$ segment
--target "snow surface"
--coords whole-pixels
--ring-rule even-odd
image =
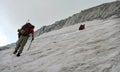
[[[9,49],[1,51],[0,52],[0,72],[120,72],[120,27],[120,19],[109,19],[105,20],[97,20],[81,23],[67,27],[63,28],[59,30],[52,31],[48,33],[43,33],[45,34],[41,35],[34,40],[29,51],[27,51],[27,49],[29,45],[30,42],[27,43],[23,52],[20,57],[16,57],[16,56],[12,54],[14,50],[14,48]],[[84,30],[79,31],[78,29],[80,25],[81,24],[86,24],[86,29]]]

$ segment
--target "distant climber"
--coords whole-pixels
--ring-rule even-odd
[[[18,29],[18,36],[19,38],[16,44],[15,51],[12,53],[15,54],[17,53],[17,55],[15,55],[19,57],[23,50],[25,45],[26,44],[28,39],[30,36],[31,33],[32,35],[32,42],[34,39],[34,25],[33,25],[30,23],[25,23],[27,24],[23,25],[21,29]]]
[[[85,24],[81,24],[79,28],[79,30],[81,30],[85,29]]]

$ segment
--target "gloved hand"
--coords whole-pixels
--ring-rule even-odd
[[[17,32],[20,32],[20,29],[18,29]]]
[[[32,37],[32,42],[34,39],[34,37]]]

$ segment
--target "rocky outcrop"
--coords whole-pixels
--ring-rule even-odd
[[[120,1],[115,1],[117,2],[106,3],[92,8],[84,10],[79,13],[72,15],[74,16],[69,17],[65,24],[65,26],[67,26],[82,22],[87,21],[91,21],[95,19],[105,19],[110,17],[114,15],[119,16],[120,14]]]
[[[61,29],[64,25],[66,21],[66,18],[65,20],[57,21],[53,24],[52,25],[44,26],[39,29],[35,32],[35,37],[36,37],[46,32],[50,32],[49,31]]]

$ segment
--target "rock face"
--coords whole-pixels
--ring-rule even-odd
[[[38,36],[46,32],[51,32],[49,31],[60,29],[64,27],[65,27],[79,23],[87,21],[91,21],[95,19],[104,19],[108,18],[112,16],[120,17],[120,1],[117,1],[113,2],[107,3],[94,7],[84,10],[79,13],[75,14],[74,15],[67,18],[63,20],[55,22],[54,24],[46,26],[44,26],[37,30],[35,34],[37,35],[35,36]]]
[[[35,32],[35,37],[36,37],[46,32],[51,32],[49,31],[61,29],[64,25],[66,21],[66,19],[64,20],[58,21],[51,25],[45,26],[42,27]]]
[[[82,22],[86,21],[90,21],[96,19],[105,19],[110,17],[114,15],[119,15],[120,13],[120,2],[119,1],[115,1],[117,2],[108,3],[97,6],[92,8],[88,9],[85,10],[80,12],[81,13],[76,14],[71,17],[69,17],[65,24],[65,26],[67,26]]]

